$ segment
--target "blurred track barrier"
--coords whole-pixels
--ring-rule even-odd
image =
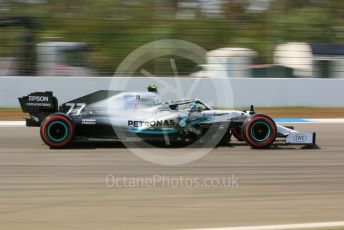
[[[145,91],[148,84],[157,84],[162,96],[162,100],[168,100],[181,99],[173,95],[164,95],[164,86],[169,85],[181,87],[184,92],[188,92],[192,88],[191,97],[199,98],[213,106],[219,108],[228,108],[230,99],[226,98],[218,99],[215,90],[228,81],[232,83],[233,97],[234,107],[247,107],[252,104],[258,107],[286,107],[290,106],[321,107],[344,107],[344,98],[343,94],[344,84],[344,79],[313,79],[309,78],[297,79],[279,79],[275,78],[271,79],[254,79],[250,78],[244,79],[218,79],[196,78],[182,78],[166,77],[162,78],[126,77],[118,77],[114,79],[110,77],[0,77],[0,108],[13,108],[20,107],[17,98],[35,91],[53,91],[60,103],[89,93],[101,89],[109,89],[110,82],[115,83],[116,90],[137,91]]]

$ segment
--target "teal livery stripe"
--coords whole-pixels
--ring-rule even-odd
[[[174,129],[172,130],[125,130],[128,132],[138,134],[142,134],[159,135],[163,135],[174,134],[178,132],[178,130]]]

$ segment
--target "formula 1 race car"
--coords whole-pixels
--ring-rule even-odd
[[[105,90],[101,90],[65,103],[58,107],[58,101],[52,92],[38,92],[32,93],[19,99],[23,113],[30,113],[30,118],[26,120],[26,125],[40,127],[40,134],[43,141],[52,148],[63,148],[78,140],[107,139],[123,141],[135,141],[138,137],[142,140],[153,141],[166,141],[167,136],[170,144],[179,143],[210,142],[218,144],[229,144],[232,136],[239,140],[245,142],[253,148],[267,148],[280,139],[284,144],[307,145],[315,145],[315,133],[297,132],[290,127],[286,127],[276,124],[272,118],[263,114],[256,114],[252,105],[250,111],[224,110],[215,110],[198,99],[186,99],[175,101],[160,102],[160,96],[156,89],[148,92],[129,92]]]

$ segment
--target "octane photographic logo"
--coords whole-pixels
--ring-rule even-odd
[[[199,98],[209,106],[232,108],[233,102],[233,96],[231,83],[229,78],[224,79],[223,75],[227,74],[224,66],[219,59],[213,59],[211,65],[216,71],[207,71],[207,78],[180,78],[178,71],[178,67],[175,60],[176,57],[190,60],[195,63],[195,66],[207,63],[207,51],[198,45],[183,40],[165,39],[152,42],[144,45],[135,50],[126,57],[119,66],[111,80],[108,90],[117,90],[129,92],[144,92],[149,84],[154,84],[158,86],[160,102],[172,101],[191,98]],[[133,153],[144,160],[161,165],[182,165],[199,159],[207,154],[215,147],[225,134],[228,127],[223,129],[219,129],[213,125],[205,132],[199,140],[181,148],[171,148],[167,146],[173,147],[170,139],[168,127],[162,126],[161,129],[165,146],[161,147],[154,145],[137,135],[132,133],[139,141],[125,141],[128,136],[128,132],[118,129],[118,125],[113,125],[114,130],[125,146]],[[155,76],[143,67],[145,63],[148,63],[160,57],[169,57],[169,67],[172,73],[173,77],[163,77]],[[148,119],[142,118],[145,114],[139,110],[134,113],[135,119],[138,121],[137,126],[144,125]],[[199,130],[184,123],[184,125],[189,131],[196,134],[200,134]],[[123,124],[128,123],[130,115],[125,111],[121,119]],[[107,105],[109,115],[114,114],[113,108],[112,104]],[[177,121],[180,127],[183,127],[183,120]],[[173,119],[167,115],[166,120]],[[136,123],[130,123],[133,127]],[[114,103],[109,100],[107,103]]]

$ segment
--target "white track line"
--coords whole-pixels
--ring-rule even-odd
[[[312,123],[344,123],[344,119],[342,118],[335,118],[331,119],[306,119]]]
[[[26,124],[26,122],[24,121],[0,121],[0,127],[16,127],[25,126]]]
[[[339,118],[321,119],[287,119],[289,118],[283,119],[284,118],[280,119],[276,119],[276,123],[281,124],[286,124],[284,123],[291,124],[326,124],[330,123],[335,124],[340,124],[344,123],[344,118]]]
[[[330,222],[310,223],[295,224],[277,225],[256,226],[232,227],[216,228],[208,228],[192,229],[188,229],[191,230],[285,230],[302,229],[306,229],[325,228],[329,228],[344,227],[344,221],[339,221],[337,222]]]

